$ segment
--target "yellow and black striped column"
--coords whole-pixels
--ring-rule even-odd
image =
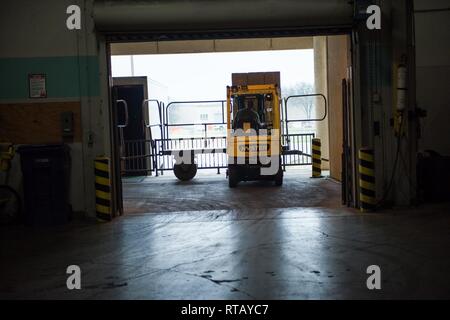
[[[98,220],[105,221],[109,221],[112,219],[111,196],[111,186],[110,171],[109,158],[103,157],[97,157],[95,160],[95,182],[96,204],[96,215]]]
[[[375,175],[374,168],[374,154],[373,149],[367,148],[361,148],[359,151],[359,168],[360,204],[360,210],[364,212],[367,211],[375,210],[376,200]]]
[[[321,142],[319,138],[313,138],[312,141],[312,178],[317,178],[322,177],[321,172]]]

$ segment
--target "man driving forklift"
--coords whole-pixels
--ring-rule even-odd
[[[227,110],[231,111],[227,113],[227,146],[229,187],[234,188],[241,181],[266,180],[273,180],[277,186],[282,186],[283,172],[281,165],[280,110],[280,90],[276,84],[262,84],[264,85],[227,86]]]
[[[233,122],[233,129],[244,129],[244,123],[249,123],[251,128],[257,130],[261,129],[265,126],[260,120],[259,114],[254,110],[253,105],[253,99],[246,99],[245,107],[237,111],[235,118]]]

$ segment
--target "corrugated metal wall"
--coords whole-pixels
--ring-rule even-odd
[[[250,0],[246,1],[234,0],[225,1],[221,0],[190,0],[140,1],[96,0],[94,4],[94,18],[97,30],[105,32],[147,32],[151,31],[172,32],[225,30],[246,30],[292,28],[315,28],[352,25],[353,7],[347,0]]]

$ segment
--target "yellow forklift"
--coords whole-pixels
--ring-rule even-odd
[[[281,161],[282,148],[281,141],[280,98],[281,100],[280,87],[276,84],[254,84],[252,85],[236,85],[227,87],[227,145],[228,167],[227,174],[229,183],[229,187],[233,188],[241,181],[266,180],[273,180],[277,186],[281,186],[283,182],[283,173]]]

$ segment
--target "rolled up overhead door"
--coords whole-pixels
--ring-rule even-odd
[[[246,31],[251,32],[269,30],[316,30],[348,28],[352,23],[353,7],[349,0],[150,0],[146,1],[132,0],[94,0],[94,19],[97,30],[107,33],[185,33],[194,32],[203,33],[207,32]]]

